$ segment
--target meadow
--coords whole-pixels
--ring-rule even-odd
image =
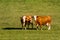
[[[60,40],[60,35],[59,37],[60,33],[60,0],[0,0],[0,40]],[[33,30],[35,29],[31,30],[23,30],[19,29],[23,27],[21,27],[20,18],[20,17],[24,15],[36,15],[45,16],[50,15],[52,17],[51,30],[47,30],[47,27],[43,26],[44,31],[43,29],[43,31],[41,30]],[[34,28],[36,28],[36,25],[34,25]],[[31,29],[31,26],[30,27]],[[46,29],[46,30],[45,31],[45,29]]]

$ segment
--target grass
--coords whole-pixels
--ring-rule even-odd
[[[37,30],[39,31],[33,30],[23,30],[25,31],[21,30],[1,30],[0,35],[1,36],[0,39],[3,40],[59,40],[60,36],[59,37],[60,33],[59,35],[60,31],[56,31],[58,32],[54,31],[46,31],[48,30],[43,31]]]
[[[0,40],[60,40],[60,35],[59,37],[60,33],[60,0],[0,0]],[[21,28],[20,20],[20,16],[22,16],[23,15],[41,15],[39,16],[50,15],[52,18],[52,26],[50,31],[46,30],[41,31],[41,30],[36,31],[38,30],[22,30],[18,29]],[[14,28],[12,30],[8,30],[3,28]],[[35,24],[34,27],[35,28],[36,28]],[[44,26],[43,29],[45,28]],[[31,26],[30,25],[30,27],[31,27]],[[14,29],[15,28],[17,29]]]

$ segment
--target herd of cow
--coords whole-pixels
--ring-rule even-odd
[[[26,31],[26,25],[28,25],[28,28],[31,23],[32,27],[32,29],[35,22],[36,25],[36,30],[37,28],[37,31],[39,26],[41,31],[42,29],[42,25],[46,25],[48,28],[49,31],[51,28],[51,16],[35,16],[37,15],[31,16],[26,15],[19,18],[21,19],[20,22],[21,20],[22,29],[25,29]],[[33,22],[34,20],[34,23]]]

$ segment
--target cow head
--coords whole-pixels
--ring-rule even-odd
[[[36,20],[37,16],[35,14],[33,17],[36,22]]]

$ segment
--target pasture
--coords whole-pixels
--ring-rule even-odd
[[[0,0],[0,40],[60,40],[60,0]],[[32,29],[26,30],[21,30],[20,17],[20,16],[24,16],[22,15],[36,15],[45,16],[50,15],[52,17],[51,30],[47,30],[47,27],[43,26],[43,31],[41,30],[35,30],[36,26],[37,25],[34,25],[34,29],[30,30]],[[31,26],[30,27],[31,29]]]

